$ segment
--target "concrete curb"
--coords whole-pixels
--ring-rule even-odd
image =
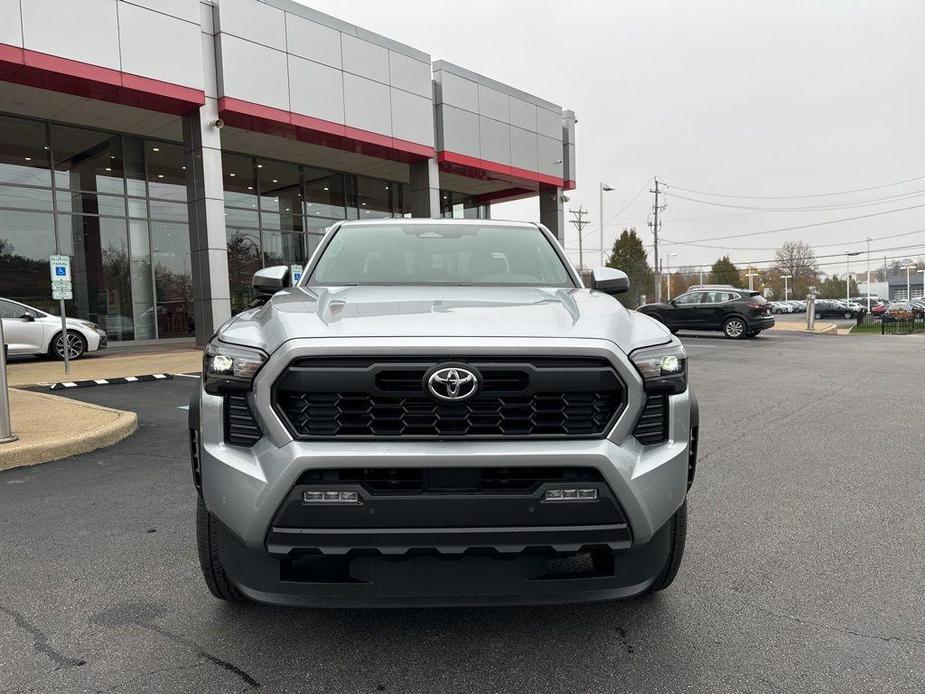
[[[769,330],[776,332],[797,332],[807,334],[832,334],[837,335],[838,328],[836,324],[817,321],[815,330],[810,331],[802,327],[789,327],[789,324],[776,324]],[[796,326],[797,324],[792,324]]]
[[[10,395],[14,402],[14,433],[22,437],[16,442],[0,445],[0,470],[39,464],[88,452],[114,444],[130,435],[138,428],[137,413],[109,408],[41,393],[10,389]],[[45,422],[67,421],[70,425],[43,436],[36,436],[21,425],[17,427],[17,420],[26,417],[35,418],[34,409],[40,410],[40,419]],[[30,410],[22,414],[23,409]]]
[[[115,385],[139,382],[146,382],[158,380],[169,380],[173,378],[172,374],[156,373],[133,376],[119,377],[104,379],[91,379],[59,382],[53,383],[48,386],[50,390],[73,388],[92,387],[103,385]]]

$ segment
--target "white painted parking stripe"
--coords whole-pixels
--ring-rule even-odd
[[[167,377],[163,374],[157,373],[159,374],[153,374],[153,377],[156,379],[164,379]]]
[[[94,379],[94,382],[101,385],[108,384],[108,381],[104,379]]]
[[[133,376],[124,377],[127,382],[134,382],[138,380],[138,378]]]

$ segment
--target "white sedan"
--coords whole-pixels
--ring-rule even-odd
[[[107,334],[92,322],[73,318],[66,318],[67,334],[66,340],[63,334],[60,317],[8,299],[0,298],[0,319],[2,319],[3,339],[9,355],[46,355],[63,360],[66,347],[69,359],[77,359],[86,352],[105,348],[107,344]]]

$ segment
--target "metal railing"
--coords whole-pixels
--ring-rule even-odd
[[[878,314],[865,312],[858,315],[854,332],[859,333],[878,333],[882,335],[906,335],[916,333],[925,333],[925,313],[911,312]]]

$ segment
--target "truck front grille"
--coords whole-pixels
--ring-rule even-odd
[[[461,357],[453,355],[445,357],[403,358],[307,358],[294,361],[274,385],[273,404],[294,437],[308,439],[351,438],[433,438],[604,437],[626,402],[624,385],[608,361],[599,358]],[[482,385],[475,396],[459,404],[437,400],[427,390],[424,379],[429,370],[443,363],[464,364],[478,371]]]

